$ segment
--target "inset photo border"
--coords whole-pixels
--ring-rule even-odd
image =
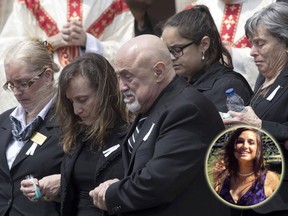
[[[215,196],[223,203],[231,207],[241,209],[248,209],[262,205],[272,197],[276,193],[280,186],[284,175],[284,162],[282,152],[278,144],[270,134],[261,129],[246,125],[243,125],[227,129],[216,138],[211,145],[205,159],[205,170],[207,182]]]

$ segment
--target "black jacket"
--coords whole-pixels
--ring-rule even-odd
[[[251,104],[252,107],[256,114],[262,121],[262,129],[263,129],[272,135],[275,139],[279,143],[282,150],[285,167],[284,178],[280,188],[276,194],[269,201],[262,205],[258,208],[254,208],[256,212],[265,213],[277,211],[282,210],[286,210],[288,216],[288,174],[287,170],[288,164],[288,150],[284,146],[284,141],[288,141],[288,67],[286,67],[279,75],[270,88],[265,97],[258,97],[256,101]],[[255,89],[255,93],[260,88],[264,81],[264,77],[259,76],[256,82]],[[266,100],[271,94],[278,86],[280,86],[278,90],[272,100]]]
[[[226,106],[226,96],[225,91],[230,88],[234,88],[235,92],[240,96],[241,96],[244,101],[245,105],[249,105],[248,104],[253,93],[253,92],[250,86],[245,78],[239,73],[235,72],[221,64],[221,63],[217,61],[212,64],[204,70],[200,71],[193,78],[190,82],[190,84],[203,94],[214,103],[218,111],[227,112],[228,110]]]
[[[128,151],[127,141],[135,129],[137,122],[141,117],[140,114],[129,131],[123,143],[123,158],[125,170],[125,178],[121,181],[110,185],[106,192],[106,202],[109,213],[113,214],[118,213],[122,215],[169,216],[181,215],[182,216],[194,215],[201,216],[214,216],[216,212],[223,216],[227,215],[227,207],[214,197],[207,183],[204,173],[204,161],[206,153],[212,141],[224,128],[223,123],[214,105],[205,97],[190,85],[182,78],[176,77],[162,92],[148,112],[147,117],[136,139],[131,157]]]
[[[121,146],[106,157],[103,152],[108,149],[121,143],[125,135],[124,131],[119,132],[119,131],[114,130],[108,138],[107,138],[103,147],[101,150],[101,155],[97,160],[97,164],[95,164],[95,170],[94,183],[95,187],[90,189],[92,190],[101,183],[107,180],[117,178],[122,179],[124,175],[124,170],[123,166],[121,150]],[[74,167],[76,160],[84,146],[84,142],[81,136],[79,136],[76,142],[76,150],[70,155],[66,155],[63,161],[61,169],[61,215],[66,216],[71,216],[76,215],[77,211],[77,207],[75,201],[75,192],[72,183],[72,175]],[[99,214],[95,214],[101,216],[105,213],[99,209]]]
[[[31,174],[36,178],[40,179],[48,175],[60,173],[61,162],[64,154],[62,148],[59,143],[60,133],[58,124],[54,117],[55,115],[54,109],[50,109],[46,117],[39,127],[37,131],[46,136],[47,138],[42,145],[37,145],[34,155],[26,155],[27,150],[30,148],[33,142],[30,140],[26,143],[17,156],[9,171],[6,155],[7,144],[12,140],[11,124],[9,116],[14,109],[11,109],[0,115],[0,135],[1,139],[0,158],[0,215],[2,216],[7,214],[13,216],[27,215],[32,216],[51,216],[58,215],[56,208],[57,203],[51,202],[46,202],[42,201],[36,202],[32,202],[21,193],[20,188],[20,182],[25,179],[25,176]]]

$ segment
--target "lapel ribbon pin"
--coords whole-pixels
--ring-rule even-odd
[[[30,147],[26,153],[26,155],[33,155],[37,147],[37,145],[41,145],[40,146],[44,143],[47,138],[46,136],[38,132],[35,132],[31,138],[30,139],[32,142],[33,140],[33,143],[31,147]]]

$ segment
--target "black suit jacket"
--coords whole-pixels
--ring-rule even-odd
[[[288,164],[288,150],[284,148],[283,143],[288,140],[288,67],[286,67],[279,75],[270,88],[265,98],[259,98],[256,103],[252,103],[251,105],[253,109],[260,119],[262,119],[262,128],[266,131],[270,133],[278,142],[282,150],[285,167],[284,178],[281,186],[279,190],[272,199],[267,202],[259,208],[255,208],[255,211],[261,213],[266,213],[281,210],[287,210],[287,216],[288,214],[288,174],[287,170]],[[255,87],[255,93],[260,87],[264,81],[264,77],[260,76],[258,77]],[[280,87],[275,95],[271,101],[266,99],[279,85]]]
[[[42,145],[38,145],[33,155],[26,155],[27,150],[30,148],[33,142],[30,140],[26,143],[17,156],[10,170],[9,170],[7,162],[6,153],[7,146],[13,137],[11,131],[11,124],[9,116],[13,110],[13,108],[0,115],[0,135],[1,139],[0,156],[0,215],[10,215],[16,216],[20,215],[39,216],[51,216],[58,215],[56,208],[56,203],[52,202],[45,202],[41,201],[35,203],[30,201],[24,196],[20,190],[20,182],[24,179],[26,175],[32,174],[36,178],[40,179],[48,175],[60,173],[60,168],[63,155],[63,150],[59,143],[60,134],[58,124],[55,120],[54,115],[54,111],[50,110],[44,120],[41,124],[37,131],[46,136],[46,140]]]
[[[94,179],[94,188],[91,188],[91,190],[98,186],[101,183],[107,180],[116,178],[121,179],[123,178],[124,174],[123,162],[122,161],[121,146],[107,156],[104,156],[104,151],[110,148],[122,143],[126,131],[115,130],[107,138],[103,147],[101,151],[100,157],[97,159],[97,163],[94,168],[95,172]],[[62,163],[61,170],[61,215],[66,216],[70,216],[77,215],[77,205],[75,199],[75,191],[72,182],[72,175],[76,161],[84,146],[84,142],[80,136],[76,143],[76,150],[70,155],[66,155]],[[98,216],[104,215],[104,212],[99,209],[99,213],[94,216],[100,215]]]
[[[215,107],[208,99],[187,83],[184,79],[176,77],[163,91],[148,113],[146,113],[147,117],[137,137],[131,157],[128,151],[127,140],[132,134],[141,115],[139,115],[124,141],[123,148],[123,155],[124,165],[126,172],[126,177],[121,181],[111,185],[106,192],[106,202],[109,213],[122,213],[121,215],[173,216],[178,215],[184,216],[189,215],[206,216],[215,215],[216,210],[221,215],[226,215],[227,208],[213,196],[205,178],[204,171],[204,159],[207,151],[212,141],[224,128],[222,121]]]

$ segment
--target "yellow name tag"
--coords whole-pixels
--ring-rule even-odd
[[[31,138],[31,139],[33,142],[39,144],[37,145],[42,145],[45,141],[47,137],[44,135],[38,132],[35,132]]]

